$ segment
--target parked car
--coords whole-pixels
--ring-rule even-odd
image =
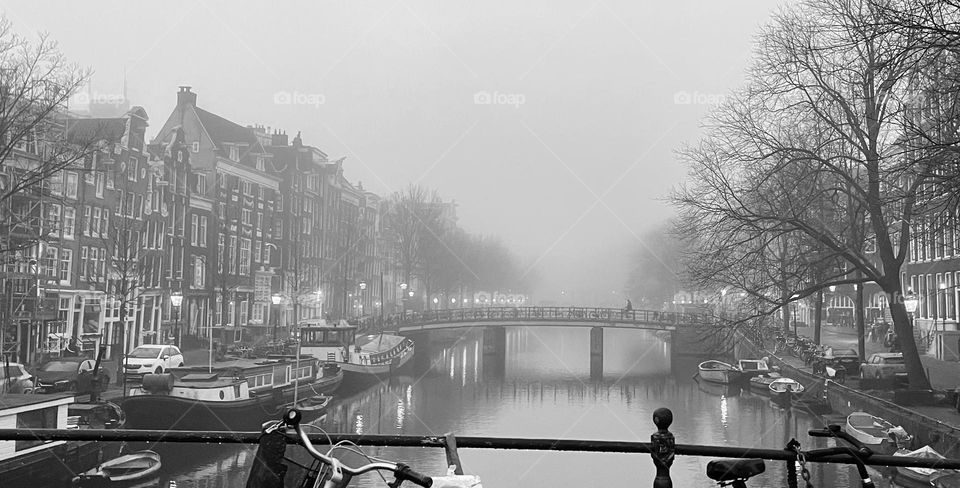
[[[841,365],[849,372],[853,372],[858,370],[861,362],[859,355],[854,349],[844,348],[838,348],[829,346],[824,349],[822,358],[826,363],[834,366]]]
[[[66,391],[72,391],[77,389],[77,379],[83,374],[91,374],[95,366],[95,360],[84,357],[63,357],[51,359],[41,364],[35,372],[35,387],[38,393],[48,393]],[[102,362],[98,374],[102,387],[110,384],[109,370]]]
[[[860,366],[860,372],[861,378],[874,378],[878,379],[901,378],[906,378],[907,375],[906,368],[902,353],[875,353],[870,356],[867,361]]]
[[[138,347],[131,351],[127,356],[124,366],[124,373],[127,375],[136,375],[140,376],[150,373],[159,374],[172,368],[184,366],[184,359],[179,349],[175,346],[170,345],[146,344]]]
[[[9,394],[32,393],[34,388],[33,377],[21,363],[0,363],[0,394]]]

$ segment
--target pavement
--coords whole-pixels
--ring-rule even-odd
[[[921,360],[926,370],[933,389],[954,391],[960,386],[960,362],[944,361],[928,355],[921,355]],[[852,328],[823,325],[821,329],[821,344],[839,347],[847,347],[857,350],[857,330]],[[920,413],[954,427],[960,428],[960,413],[954,407],[940,406],[910,406],[905,408]],[[871,342],[868,337],[865,341],[865,356],[879,352],[888,352],[890,348],[884,347],[883,342]],[[811,371],[801,360],[792,356],[781,358],[796,368],[806,371]],[[812,326],[798,329],[798,335],[812,338],[814,330]],[[846,386],[856,387],[858,381],[847,381]]]
[[[944,361],[928,355],[921,355],[921,360],[926,370],[932,386],[936,390],[953,390],[960,387],[960,362],[950,361]],[[857,350],[857,341],[858,335],[855,328],[831,326],[822,325],[821,330],[821,343],[828,346],[847,347]],[[885,347],[881,341],[872,342],[866,337],[865,344],[865,352],[867,357],[874,353],[883,352],[889,352],[889,348]],[[799,335],[812,337],[814,332],[813,326],[798,329]]]

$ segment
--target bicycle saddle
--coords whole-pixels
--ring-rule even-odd
[[[744,459],[740,460],[714,460],[709,462],[706,469],[706,473],[709,478],[716,481],[728,481],[748,479],[765,471],[765,465],[763,459]]]

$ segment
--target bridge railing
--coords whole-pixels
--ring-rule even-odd
[[[643,325],[655,324],[670,325],[702,325],[712,323],[710,315],[648,310],[632,310],[591,307],[478,307],[474,308],[442,309],[425,311],[409,311],[405,314],[397,314],[384,317],[368,317],[360,322],[361,328],[386,327],[420,324],[489,321],[503,322],[511,320],[552,322],[579,321],[606,323],[613,322]]]

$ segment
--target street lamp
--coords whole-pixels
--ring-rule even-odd
[[[180,326],[180,312],[183,299],[182,292],[176,291],[171,294],[170,298],[172,306],[177,308],[177,313],[176,324],[175,328],[176,344],[177,348],[181,347],[181,342],[182,338]]]
[[[279,320],[279,306],[282,300],[282,296],[278,293],[272,294],[271,300],[275,310],[275,314],[273,320],[273,334],[272,334],[274,343],[277,339],[277,332]]]

